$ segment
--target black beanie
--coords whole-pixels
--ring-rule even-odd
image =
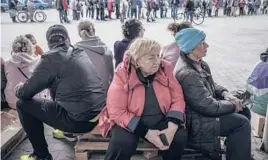
[[[67,29],[62,25],[54,25],[50,27],[49,28],[46,33],[46,37],[48,44],[50,44],[64,42],[68,39],[69,39],[69,37]]]

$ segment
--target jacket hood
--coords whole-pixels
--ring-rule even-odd
[[[30,66],[37,63],[38,61],[39,63],[40,57],[36,56],[32,55],[34,56],[32,56],[27,53],[17,53],[15,54],[14,54],[11,56],[10,63],[14,64],[16,67],[23,68]]]
[[[107,45],[102,41],[101,40],[100,38],[96,36],[93,36],[89,38],[90,39],[79,41],[81,42],[76,43],[76,46],[79,48],[87,49],[91,51],[100,55],[104,55],[108,49]]]
[[[264,52],[266,53],[262,53],[260,56],[261,60],[264,62],[268,62],[268,52]]]

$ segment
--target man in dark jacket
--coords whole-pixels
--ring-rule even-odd
[[[82,50],[75,48],[70,45],[70,40],[66,28],[61,25],[54,25],[48,29],[46,36],[50,50],[49,52],[42,56],[41,61],[34,71],[31,77],[23,84],[19,84],[16,88],[16,96],[18,97],[17,108],[21,123],[32,145],[34,150],[33,154],[24,156],[24,160],[33,157],[39,160],[53,160],[52,156],[49,153],[47,144],[44,135],[44,130],[43,123],[66,132],[77,133],[83,133],[90,132],[97,124],[97,118],[105,103],[106,95],[100,79],[97,75],[95,68],[87,54]],[[50,89],[51,96],[53,100],[48,100],[33,98],[39,92],[47,88]]]
[[[201,59],[206,55],[208,45],[205,41],[206,35],[200,30],[192,28],[188,28],[180,31],[175,37],[177,43],[181,50],[181,57],[175,66],[174,73],[177,79],[181,85],[183,90],[186,103],[186,120],[189,137],[189,146],[190,146],[208,156],[212,159],[221,159],[221,153],[220,136],[227,137],[226,146],[227,144],[227,151],[226,155],[228,160],[251,160],[251,128],[249,120],[250,118],[250,112],[248,108],[243,108],[240,100],[236,98],[232,95],[223,87],[214,83],[208,64]]]

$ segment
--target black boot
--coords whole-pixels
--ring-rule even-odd
[[[17,23],[16,17],[12,17],[12,21],[15,23]]]

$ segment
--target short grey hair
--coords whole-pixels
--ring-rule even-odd
[[[92,22],[89,20],[80,20],[78,24],[78,28],[77,26],[78,32],[80,36],[83,40],[87,39],[92,36],[95,36],[95,27],[93,23],[94,22]]]
[[[21,35],[19,36],[17,36],[13,42],[12,45],[12,50],[15,54],[16,53],[22,52],[27,53],[31,55],[33,54],[33,47],[29,39],[28,40],[25,36]]]

